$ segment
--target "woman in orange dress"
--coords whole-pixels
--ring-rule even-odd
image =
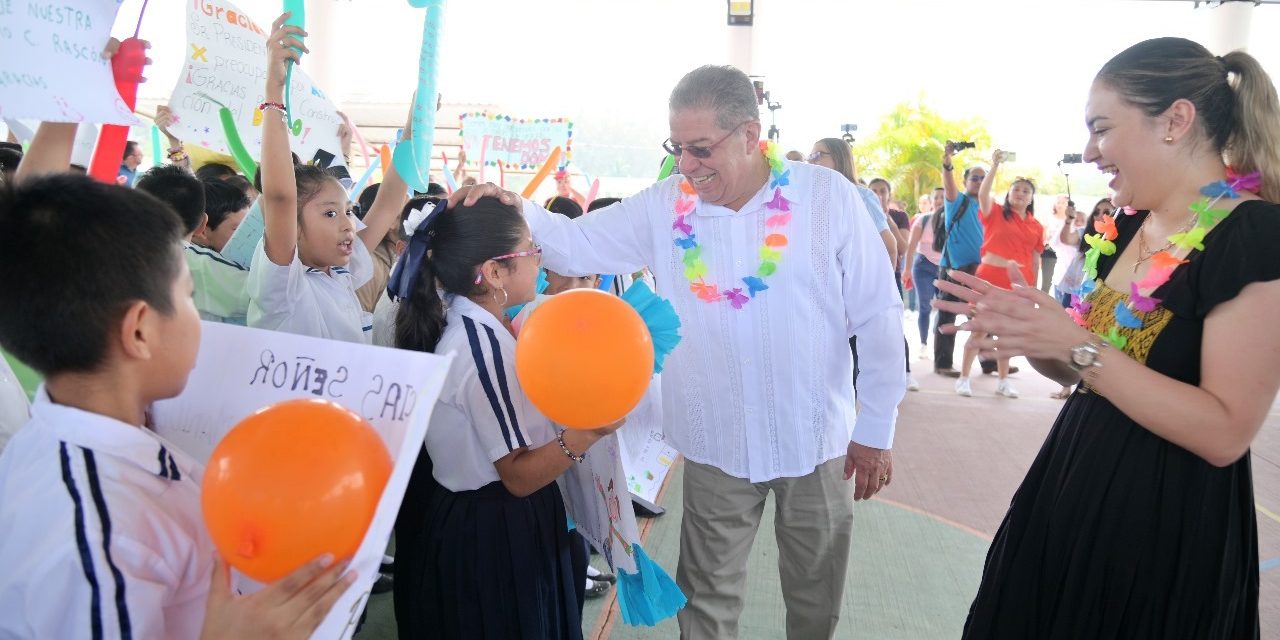
[[[1034,215],[1034,202],[1035,186],[1029,179],[1017,178],[1008,191],[1003,203],[992,202],[991,189],[1005,154],[998,150],[993,153],[991,170],[986,175],[979,191],[984,236],[977,276],[1000,287],[1011,288],[1008,272],[1008,265],[1015,263],[1027,282],[1037,282],[1037,273],[1040,262],[1039,255],[1043,249],[1044,228]],[[972,332],[964,348],[961,377],[955,382],[958,395],[972,396],[970,374],[973,362],[978,354],[977,342],[987,337],[984,333]],[[1019,394],[1008,379],[1009,367],[1008,358],[997,358],[997,370],[999,381],[996,394],[1009,398],[1017,398]]]

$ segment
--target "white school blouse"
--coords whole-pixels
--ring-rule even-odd
[[[254,254],[248,278],[249,303],[248,326],[349,342],[370,344],[372,334],[372,314],[364,311],[355,291],[372,278],[372,261],[364,244],[358,237],[353,244],[353,254],[347,267],[332,267],[329,272],[305,266],[300,260],[296,248],[291,264],[284,266],[275,264],[266,255],[263,240],[259,242]]]
[[[555,440],[557,433],[550,421],[535,408],[522,393],[515,369],[515,339],[497,318],[463,296],[447,297],[446,328],[434,353],[456,353],[454,365],[450,368],[439,400],[431,416],[426,438],[426,447],[434,466],[433,476],[444,487],[455,492],[477,489],[500,479],[493,463],[521,447],[535,448]]]
[[[892,447],[898,404],[905,392],[902,304],[880,237],[855,186],[833,170],[785,160],[790,182],[781,189],[791,203],[792,220],[781,230],[789,239],[776,273],[764,280],[769,287],[737,311],[725,302],[705,303],[691,292],[683,271],[683,250],[675,246],[674,207],[682,177],[673,176],[611,206],[572,220],[526,201],[522,209],[549,269],[561,274],[628,273],[647,265],[656,278],[658,294],[671,300],[682,321],[682,341],[668,358],[662,378],[665,434],[669,442],[690,460],[715,466],[729,474],[756,482],[807,475],[818,465],[845,454],[850,439],[863,445],[886,449]],[[764,223],[775,211],[764,207],[776,194],[767,182],[739,212],[700,201],[687,219],[702,247],[709,274],[706,280],[725,289],[742,285],[741,278],[755,272],[764,236],[777,231]],[[855,417],[849,337],[859,337],[861,413]]]
[[[42,385],[32,405],[32,418],[11,440],[0,457],[0,607],[0,638],[198,638],[203,621],[214,552],[201,518],[199,484],[204,469],[151,431],[50,401]]]

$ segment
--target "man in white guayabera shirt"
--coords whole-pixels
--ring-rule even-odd
[[[852,183],[827,168],[784,160],[760,143],[761,124],[754,89],[746,74],[731,67],[705,66],[686,74],[670,97],[670,138],[663,146],[679,160],[679,173],[611,206],[571,221],[525,200],[522,209],[549,269],[562,274],[629,273],[647,265],[655,277],[659,294],[671,300],[681,319],[683,340],[667,360],[662,378],[666,439],[686,457],[678,583],[690,601],[678,616],[682,637],[720,640],[737,637],[749,552],[770,490],[777,501],[776,533],[788,639],[832,638],[838,621],[851,541],[853,501],[871,497],[892,479],[891,455],[897,408],[906,388],[900,299],[879,238]],[[856,421],[848,338],[858,336],[860,409]],[[453,200],[496,194],[515,204],[515,196],[483,184]]]

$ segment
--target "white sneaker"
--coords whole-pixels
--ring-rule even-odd
[[[916,379],[912,376],[908,375],[907,388],[908,391],[920,391],[920,385]]]
[[[961,377],[956,380],[955,385],[955,390],[958,395],[965,397],[972,397],[972,393],[970,379],[966,377]]]
[[[1007,398],[1014,399],[1020,397],[1017,391],[1013,386],[1011,382],[1007,379],[999,380],[999,382],[996,393]]]
[[[922,344],[919,348],[918,355],[918,359],[927,360],[931,358],[931,354],[929,352],[929,348],[927,344]]]

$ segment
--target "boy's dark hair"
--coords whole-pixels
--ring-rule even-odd
[[[107,357],[109,334],[118,327],[127,306],[141,300],[165,315],[174,311],[171,289],[181,270],[181,220],[167,205],[144,192],[101,183],[86,176],[64,173],[31,179],[18,188],[0,187],[0,258],[0,345],[46,377],[61,373],[94,371]]]
[[[559,196],[555,196],[547,201],[546,206],[547,210],[555,213],[559,213],[571,219],[575,219],[581,216],[583,213],[581,206],[571,199]]]
[[[380,183],[375,183],[364,188],[357,198],[357,216],[362,220],[371,208],[375,200],[380,187]],[[414,197],[411,202],[418,199]],[[407,206],[405,211],[410,210]]]
[[[221,163],[208,163],[195,170],[195,176],[202,181],[206,182],[225,179],[229,177],[238,175],[237,171],[232,167]]]
[[[7,172],[15,172],[24,154],[19,150],[15,150],[11,148],[5,147],[0,149],[0,170]]]
[[[165,165],[151,168],[137,180],[136,188],[151,194],[170,206],[180,216],[184,225],[184,234],[190,234],[198,228],[203,219],[205,211],[205,192],[201,181],[185,169],[177,165]]]
[[[503,204],[495,197],[483,197],[470,207],[460,206],[437,215],[428,228],[415,233],[430,233],[430,255],[422,260],[409,296],[402,301],[397,312],[395,343],[396,348],[433,352],[445,328],[445,311],[436,287],[438,283],[448,293],[470,297],[483,292],[483,285],[475,284],[477,269],[492,257],[512,252],[527,234],[521,213],[514,207]]]
[[[134,141],[127,141],[123,151],[122,162],[125,160],[135,152],[138,146],[138,143]]]
[[[202,183],[204,188],[205,196],[205,211],[208,217],[207,225],[210,230],[215,229],[223,223],[230,214],[243,210],[250,206],[249,198],[239,189],[228,182],[216,181],[207,181]]]
[[[588,205],[587,212],[591,212],[603,208],[610,206],[621,201],[621,198],[613,197],[604,197],[602,198],[598,198],[594,200]]]
[[[238,174],[235,174],[221,179],[220,182],[230,185],[239,190],[247,196],[249,191],[253,186],[248,179]]]

